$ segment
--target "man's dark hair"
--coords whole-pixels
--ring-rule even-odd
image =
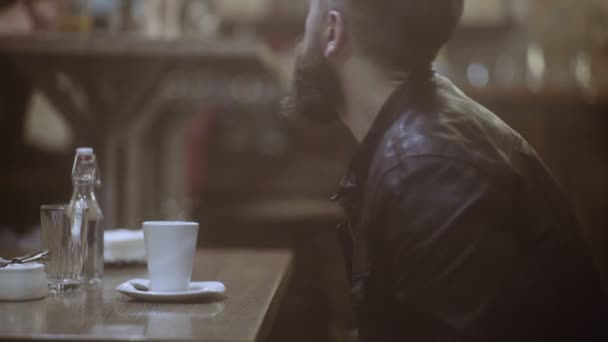
[[[409,71],[429,67],[440,49],[450,38],[462,15],[464,0],[339,0],[346,8],[350,18],[355,40],[362,52],[390,70],[401,71]]]

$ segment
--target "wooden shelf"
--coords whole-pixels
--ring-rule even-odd
[[[15,55],[76,56],[109,57],[156,57],[179,58],[197,58],[201,57],[210,58],[257,58],[257,43],[252,40],[223,40],[179,39],[174,40],[152,39],[139,36],[102,34],[82,34],[46,33],[44,34],[0,37],[0,53]]]
[[[519,87],[517,88],[486,88],[482,89],[470,88],[462,88],[466,95],[479,102],[526,104],[524,105],[537,104],[566,105],[608,105],[608,91],[601,91],[598,95],[591,99],[586,98],[582,91],[576,88],[570,89],[547,89],[536,92],[526,88]]]

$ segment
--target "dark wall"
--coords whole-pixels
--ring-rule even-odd
[[[608,125],[608,106],[604,104],[587,104],[576,101],[567,101],[557,98],[553,101],[500,100],[485,101],[487,106],[493,110],[526,138],[548,165],[574,204],[586,236],[594,251],[598,263],[606,277],[608,274],[608,235],[606,231],[608,224],[608,136],[606,132]]]
[[[23,233],[39,223],[39,208],[41,204],[64,203],[71,193],[70,175],[71,162],[70,156],[47,153],[26,145],[24,140],[25,116],[29,102],[32,89],[28,80],[10,60],[0,57],[0,74],[2,78],[0,85],[0,229],[9,229]]]

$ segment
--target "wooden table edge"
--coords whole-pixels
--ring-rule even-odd
[[[293,275],[294,261],[294,253],[292,250],[284,249],[283,250],[288,253],[289,259],[285,270],[283,279],[277,286],[273,297],[268,307],[266,318],[262,323],[255,341],[260,342],[268,340],[270,334],[280,307],[279,301],[285,296]]]

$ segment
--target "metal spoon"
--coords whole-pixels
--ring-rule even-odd
[[[14,264],[19,264],[30,263],[30,262],[46,260],[49,255],[49,250],[43,250],[41,251],[35,252],[27,255],[11,259],[11,260],[0,259],[0,268],[3,268],[9,265]]]
[[[138,283],[134,282],[130,282],[130,283],[136,290],[144,292],[148,292],[149,290],[149,288],[145,285]]]

